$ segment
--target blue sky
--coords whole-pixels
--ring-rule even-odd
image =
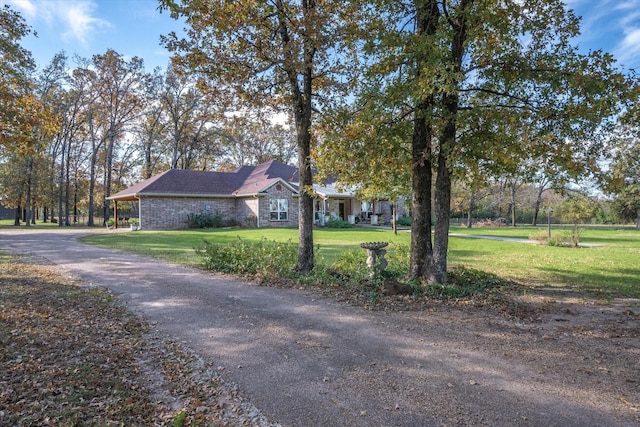
[[[144,59],[145,66],[149,71],[158,66],[166,69],[170,56],[169,52],[160,45],[160,35],[174,31],[179,32],[182,27],[180,23],[170,18],[168,11],[159,12],[157,0],[1,0],[4,4],[8,4],[22,15],[39,37],[30,36],[22,40],[22,46],[31,51],[39,67],[45,67],[57,52],[64,50],[70,58],[75,54],[85,58],[90,58],[96,54],[104,54],[109,47],[128,59],[137,56]]]
[[[127,58],[135,56],[143,58],[148,71],[157,66],[165,68],[169,60],[169,54],[159,43],[159,35],[181,30],[182,25],[171,18],[167,12],[159,13],[157,0],[1,0],[20,13],[38,34],[39,38],[29,37],[23,41],[23,46],[32,52],[39,66],[45,66],[57,52],[64,50],[70,57],[76,54],[87,59],[96,54],[102,54],[110,47]],[[612,53],[624,67],[640,69],[640,0],[567,0],[566,2],[578,15],[583,17],[582,35],[576,40],[584,51],[599,49]]]

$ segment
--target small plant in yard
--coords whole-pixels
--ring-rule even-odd
[[[176,415],[173,420],[172,425],[174,427],[182,427],[184,424],[186,416],[186,412],[182,411],[181,411],[176,414]]]
[[[579,245],[580,239],[584,229],[579,227],[578,224],[583,223],[594,217],[598,209],[598,204],[588,197],[580,194],[575,194],[570,197],[561,204],[556,210],[557,215],[565,221],[573,224],[572,232],[569,237],[569,242],[576,247]]]
[[[133,225],[137,225],[135,226],[139,225],[139,221],[138,218],[131,218],[129,221],[130,224]]]
[[[326,223],[326,227],[331,228],[352,228],[355,226],[347,221],[346,221],[339,219],[331,219]]]
[[[218,228],[222,227],[224,223],[223,216],[219,213],[213,214],[207,211],[197,214],[189,214],[187,218],[187,227],[192,229],[213,228]]]
[[[446,284],[429,284],[422,287],[421,292],[426,295],[433,298],[442,300],[467,298],[480,295],[492,289],[498,288],[509,283],[493,274],[464,267],[458,267],[448,273],[448,280]]]

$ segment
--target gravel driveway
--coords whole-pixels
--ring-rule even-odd
[[[241,394],[262,411],[268,419],[286,426],[448,426],[452,425],[531,426],[640,426],[640,318],[637,305],[621,306],[554,305],[547,316],[535,321],[515,320],[475,308],[434,307],[423,311],[403,312],[370,311],[328,299],[310,291],[264,287],[223,276],[78,243],[79,232],[1,230],[0,248],[31,256],[43,262],[51,262],[90,285],[109,288],[135,311],[150,321],[158,331],[186,345],[219,369],[223,378],[239,385]]]

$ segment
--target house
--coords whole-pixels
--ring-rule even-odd
[[[171,169],[145,180],[109,197],[114,203],[114,217],[118,218],[118,203],[123,202],[137,202],[141,229],[175,229],[186,228],[189,215],[209,212],[214,215],[221,215],[224,223],[253,227],[298,227],[299,180],[298,168],[273,160],[257,166],[243,166],[229,172],[217,172]],[[374,211],[367,211],[369,204],[362,204],[357,200],[354,192],[336,189],[335,182],[325,182],[314,186],[314,220],[317,225],[322,225],[330,218],[338,218],[354,222],[361,217],[365,221]],[[382,212],[382,204],[378,202],[376,210]]]

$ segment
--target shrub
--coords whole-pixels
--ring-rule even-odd
[[[331,219],[324,225],[329,228],[352,228],[355,226],[347,221],[346,221],[339,219]]]
[[[388,248],[390,248],[387,252],[388,267],[386,271],[391,275],[398,276],[408,275],[411,255],[409,245],[393,243],[393,241]]]
[[[297,257],[297,245],[290,242],[277,242],[264,239],[257,241],[248,241],[239,239],[224,245],[215,244],[204,239],[204,245],[196,249],[196,253],[204,258],[205,268],[222,272],[233,273],[248,276],[266,278],[291,277]]]
[[[362,249],[351,249],[340,253],[337,260],[330,266],[328,270],[330,274],[339,279],[338,281],[342,284],[347,284],[356,285],[361,282],[369,279],[369,269],[366,263],[367,256],[365,251]]]
[[[187,223],[188,228],[194,229],[205,228],[219,228],[223,226],[223,218],[221,214],[217,212],[213,214],[209,212],[203,212],[199,214],[189,214],[187,218]]]
[[[427,285],[422,288],[422,292],[430,297],[438,299],[460,299],[482,294],[488,290],[498,287],[506,283],[496,275],[478,270],[463,267],[459,267],[448,273],[448,280],[446,285],[436,284]]]
[[[396,222],[397,225],[404,226],[411,226],[412,224],[412,217],[407,216],[403,216],[399,218],[398,218]]]

